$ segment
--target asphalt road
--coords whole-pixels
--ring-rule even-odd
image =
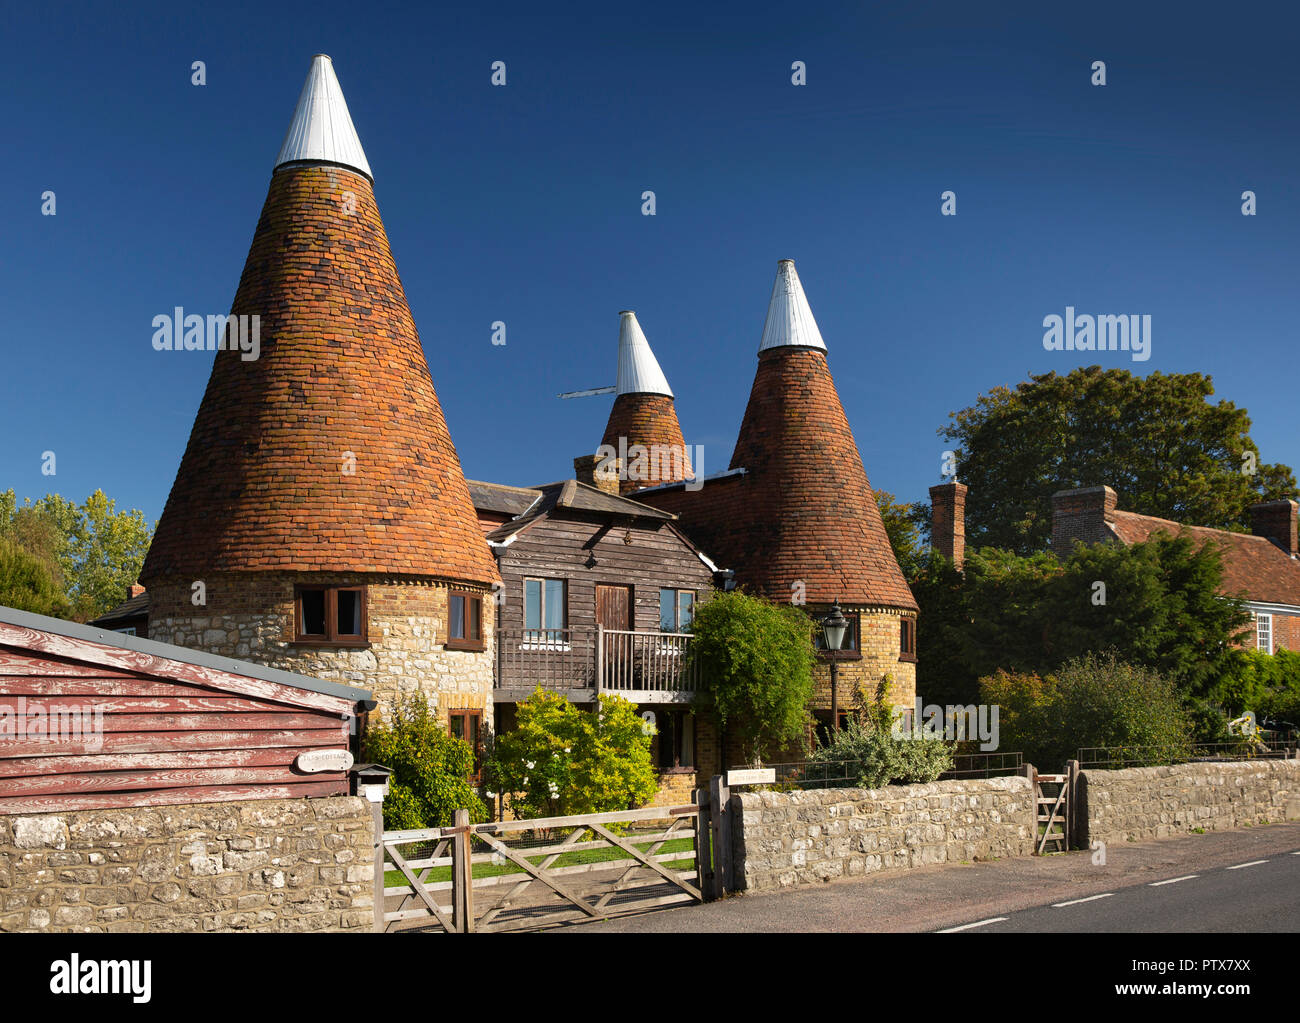
[[[1300,932],[1300,822],[1107,847],[1104,864],[1091,852],[1019,858],[976,864],[946,864],[909,871],[896,871],[771,894],[738,896],[715,903],[588,924],[564,930],[663,933],[886,932],[945,931],[963,927],[962,933],[1015,932]]]

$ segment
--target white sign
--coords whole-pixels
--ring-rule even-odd
[[[727,773],[727,786],[732,786],[775,783],[776,779],[775,768],[763,769],[732,770]]]
[[[321,749],[308,751],[299,754],[296,760],[296,765],[302,772],[311,773],[346,771],[352,767],[354,760],[352,753],[345,749]]]

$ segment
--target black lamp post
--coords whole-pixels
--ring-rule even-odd
[[[824,645],[830,653],[831,695],[832,732],[838,732],[837,665],[838,653],[841,648],[850,625],[849,621],[843,614],[837,600],[833,604],[830,612],[821,622]]]

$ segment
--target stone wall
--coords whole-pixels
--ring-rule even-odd
[[[322,584],[367,586],[367,648],[325,647],[294,643],[294,586],[314,581],[308,575],[286,573],[240,573],[205,578],[206,606],[192,606],[190,581],[161,582],[152,587],[148,638],[372,690],[382,714],[400,698],[422,691],[445,720],[450,709],[480,709],[491,722],[493,679],[493,617],[490,593],[484,596],[483,621],[486,651],[476,652],[446,649],[448,585],[424,579],[340,574],[317,580]]]
[[[1087,825],[1079,843],[1145,840],[1187,834],[1197,829],[1220,830],[1300,818],[1300,761],[1259,760],[1239,763],[1202,763],[1081,773],[1079,822]]]
[[[326,797],[101,810],[27,816],[0,816],[0,931],[82,932],[315,931],[369,931],[373,925],[373,827],[370,804],[355,797]]]
[[[733,841],[738,886],[752,892],[778,889],[804,883],[865,875],[880,870],[917,867],[931,864],[1032,854],[1035,825],[1032,785],[1025,777],[1016,776],[981,780],[959,780],[875,789],[828,789],[787,792],[747,792],[733,796]]]

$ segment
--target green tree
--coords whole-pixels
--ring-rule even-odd
[[[0,536],[0,605],[59,618],[68,612],[67,602],[55,581],[50,566],[9,539]]]
[[[966,524],[969,543],[1028,553],[1045,549],[1051,534],[1051,494],[1058,490],[1105,484],[1117,491],[1120,508],[1192,524],[1240,530],[1249,529],[1248,506],[1254,502],[1297,497],[1296,479],[1290,466],[1264,463],[1249,433],[1250,421],[1247,411],[1224,399],[1211,404],[1212,378],[1199,373],[1134,375],[1126,370],[1090,366],[1059,376],[1055,373],[1034,376],[1013,388],[997,386],[966,409],[953,413],[939,436],[956,445],[959,478],[969,486]]]
[[[697,608],[693,622],[690,654],[712,694],[711,708],[719,727],[733,729],[740,738],[744,755],[751,763],[804,738],[809,718],[807,707],[813,691],[812,671],[816,655],[812,639],[813,621],[798,607],[778,604],[738,591],[717,594]]]
[[[388,829],[411,829],[453,825],[455,810],[463,808],[469,811],[472,823],[488,820],[488,812],[469,780],[473,770],[474,754],[468,743],[447,733],[431,711],[424,695],[415,695],[400,702],[389,721],[371,725],[362,736],[362,755],[364,760],[386,766],[394,772],[390,782],[390,791],[383,804],[384,826]]]
[[[12,490],[0,495],[0,536],[6,536],[50,567],[55,584],[62,588],[69,616],[82,622],[105,612],[122,600],[127,587],[137,579],[154,532],[139,510],[117,512],[114,502],[98,489],[79,505],[54,493],[18,507]]]
[[[893,493],[876,489],[875,498],[893,551],[905,578],[910,580],[922,569],[928,556],[929,511],[927,505],[897,502]]]
[[[658,790],[658,780],[650,755],[652,731],[647,730],[634,705],[621,696],[601,693],[598,711],[583,710],[562,695],[538,689],[528,700],[518,704],[516,728],[498,737],[485,771],[486,784],[498,792],[511,794],[513,809],[521,819],[605,812],[635,808],[645,804]]]

